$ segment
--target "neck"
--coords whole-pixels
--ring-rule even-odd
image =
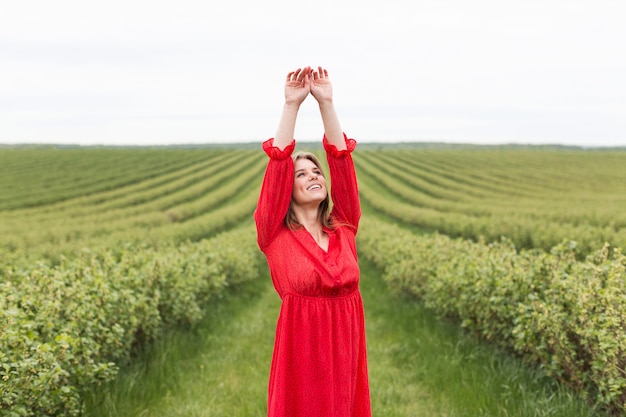
[[[294,212],[295,216],[299,223],[305,227],[309,232],[313,233],[322,231],[322,225],[318,218],[318,214],[317,207],[313,208],[306,208],[294,206]]]

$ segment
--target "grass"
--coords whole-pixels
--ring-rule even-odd
[[[273,344],[274,330],[280,302],[272,287],[268,276],[251,282],[229,293],[208,307],[206,317],[196,328],[173,330],[161,340],[148,349],[121,371],[116,381],[88,396],[86,417],[175,416],[195,417],[206,416],[266,416],[266,390]]]
[[[539,372],[528,368],[517,359],[495,349],[460,330],[457,324],[439,320],[413,300],[390,293],[374,268],[363,262],[361,285],[366,312],[370,382],[373,415],[377,417],[426,417],[505,416],[602,417],[567,390],[553,383]],[[268,277],[264,276],[219,300],[208,308],[206,319],[195,329],[173,331],[125,367],[116,381],[88,396],[86,416],[111,417],[140,417],[266,416],[266,393],[276,320],[280,304]]]
[[[567,389],[554,383],[540,371],[525,366],[520,359],[498,350],[463,331],[458,324],[439,319],[413,299],[390,292],[383,281],[377,277],[373,266],[362,264],[362,289],[367,316],[370,375],[374,416],[397,417],[403,416],[480,417],[494,416],[539,417],[599,417],[604,415],[596,412]]]

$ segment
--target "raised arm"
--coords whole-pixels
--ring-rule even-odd
[[[310,85],[311,67],[304,67],[291,72],[287,76],[284,92],[285,96],[285,101],[282,114],[276,134],[274,138],[274,146],[282,150],[292,142],[294,138],[295,127],[297,115],[301,104],[308,95],[310,91]]]
[[[357,182],[354,166],[350,153],[354,150],[356,143],[353,139],[348,139],[344,134],[334,107],[332,86],[326,69],[319,67],[317,71],[312,71],[311,93],[318,102],[325,132],[324,143],[330,170],[331,186],[331,195],[333,203],[333,216],[341,223],[351,224],[357,230],[361,213]]]
[[[257,229],[257,241],[262,251],[270,244],[282,227],[284,217],[287,213],[290,203],[292,193],[294,172],[293,162],[291,156],[295,145],[294,141],[281,150],[274,146],[272,138],[263,143],[263,149],[270,158],[267,166],[254,216]]]
[[[264,142],[263,149],[270,158],[264,177],[258,202],[254,215],[257,228],[259,246],[264,250],[271,242],[282,226],[283,219],[287,212],[290,203],[293,184],[294,170],[291,155],[295,147],[294,135],[296,119],[300,105],[308,95],[310,91],[310,67],[303,67],[291,72],[287,76],[284,89],[285,101],[279,125],[275,137]]]
[[[334,145],[340,151],[346,149],[344,135],[337,115],[334,107],[332,85],[328,76],[327,70],[319,66],[317,71],[312,71],[312,77],[310,89],[312,94],[318,103],[324,127],[325,135],[329,144]]]

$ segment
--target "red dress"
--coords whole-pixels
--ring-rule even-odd
[[[282,300],[277,326],[268,390],[268,417],[371,417],[366,351],[363,305],[359,289],[359,272],[355,237],[361,213],[354,167],[350,153],[357,146],[354,140],[345,138],[348,149],[341,151],[323,139],[330,170],[332,207],[331,215],[336,226],[334,230],[324,229],[329,236],[328,250],[324,251],[305,228],[292,231],[282,223],[291,201],[294,176],[294,165],[291,155],[295,146],[294,141],[282,151],[273,145],[273,138],[263,143],[263,148],[270,158],[265,175],[257,208],[254,215],[257,227],[259,246],[266,256],[274,286]]]

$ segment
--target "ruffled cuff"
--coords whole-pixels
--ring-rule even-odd
[[[273,145],[274,138],[271,138],[265,141],[264,141],[262,145],[263,149],[270,159],[281,160],[285,159],[290,157],[293,152],[295,148],[295,140],[294,140],[282,150],[277,147]]]
[[[326,135],[324,135],[323,140],[323,145],[326,152],[332,156],[337,158],[342,157],[351,153],[355,149],[357,144],[356,140],[352,139],[348,139],[344,132],[344,138],[347,149],[343,150],[338,150],[334,144],[330,144],[327,139]]]

